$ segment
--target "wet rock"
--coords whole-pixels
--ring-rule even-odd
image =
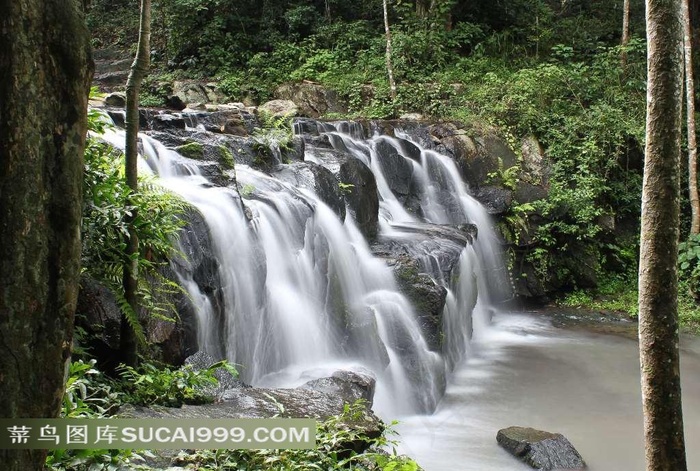
[[[304,116],[315,118],[323,116],[329,113],[347,113],[347,106],[341,99],[338,93],[319,84],[305,83],[291,83],[282,85],[275,90],[275,96],[281,99],[290,101],[296,104],[298,108],[298,113]]]
[[[434,281],[432,277],[425,273],[420,272],[421,268],[419,262],[405,254],[396,258],[393,264],[389,261],[389,265],[393,267],[400,290],[408,297],[415,309],[421,329],[431,350],[440,351],[442,347],[441,343],[442,327],[442,315],[448,290]]]
[[[306,145],[304,139],[299,136],[293,136],[290,144],[286,146],[281,149],[281,153],[282,161],[286,163],[292,161],[304,161],[305,149]]]
[[[184,130],[186,127],[186,123],[181,114],[160,113],[149,115],[148,126],[146,129],[160,131],[174,129]]]
[[[122,108],[126,106],[126,97],[124,93],[115,92],[109,94],[105,96],[104,100],[104,104],[107,106],[119,107]]]
[[[181,111],[187,107],[186,103],[182,101],[180,97],[176,95],[171,95],[166,97],[164,105],[168,108],[175,109],[173,110]]]
[[[497,442],[504,448],[520,460],[534,468],[543,471],[570,469],[585,469],[586,465],[580,454],[563,435],[529,428],[513,426],[508,428],[499,430],[497,436]]]
[[[370,372],[363,372],[340,370],[335,372],[329,377],[309,381],[300,387],[306,389],[311,389],[331,395],[341,397],[348,403],[353,403],[358,400],[362,399],[366,401],[368,406],[372,407],[375,390],[376,380]]]
[[[119,352],[120,341],[121,312],[118,306],[116,298],[110,290],[95,280],[83,275],[80,281],[80,288],[77,302],[75,322],[76,326],[83,329],[86,333],[87,345],[81,345],[86,349],[98,360],[98,365],[102,371],[113,371],[118,365],[120,356]]]
[[[298,187],[311,189],[338,215],[341,220],[344,220],[346,212],[345,201],[339,187],[337,180],[330,170],[320,165],[310,162],[295,162],[295,163],[283,166],[275,172],[275,176]]]
[[[371,247],[373,254],[384,259],[389,267],[393,268],[401,292],[408,297],[416,311],[417,318],[430,349],[437,351],[442,351],[442,316],[448,288],[456,275],[460,257],[465,246],[471,243],[476,235],[476,228],[472,225],[465,225],[461,228],[439,225],[421,224],[408,226],[395,226],[396,231],[404,231],[395,233],[390,237],[383,237]]]
[[[400,155],[397,149],[386,140],[379,140],[376,144],[377,157],[381,166],[388,185],[391,190],[397,198],[410,211],[416,213],[420,208],[417,184],[413,182],[413,164],[401,155]]]
[[[224,305],[222,285],[219,273],[219,263],[214,249],[210,232],[204,218],[199,211],[192,207],[184,213],[183,218],[186,222],[179,235],[179,250],[172,261],[179,268],[178,273],[191,273],[191,281],[196,284],[203,297],[207,299],[215,316],[214,321],[219,325],[220,329],[212,329],[213,332],[223,335],[224,329]],[[197,307],[194,299],[190,299],[187,295],[181,293],[174,298],[177,310],[182,320],[192,319],[190,333],[196,340],[197,332]],[[219,358],[223,357],[223,351],[213,351],[209,353]],[[185,357],[193,354],[198,348],[190,349]],[[215,345],[223,345],[224,338],[219,338]]]
[[[211,112],[197,112],[197,111],[186,113],[184,117],[189,121],[189,126],[194,128],[197,127],[213,133],[246,136],[253,133],[254,129],[260,125],[256,116],[244,109],[232,108],[233,109],[222,110]]]
[[[344,196],[347,203],[361,232],[371,241],[376,237],[378,229],[378,220],[379,202],[376,181],[373,174],[369,168],[357,159],[353,158],[347,158],[340,166],[338,175],[341,183],[345,186]]]
[[[547,198],[548,192],[545,188],[539,185],[534,185],[524,181],[519,181],[516,186],[513,197],[518,203],[530,203]]]
[[[294,133],[298,135],[318,136],[319,132],[317,123],[315,120],[306,118],[295,118],[292,123]]]
[[[271,100],[258,107],[258,113],[268,115],[272,117],[278,117],[295,116],[299,114],[299,109],[293,101],[289,100]]]
[[[129,73],[129,69],[125,70],[109,71],[102,73],[96,73],[93,80],[101,89],[109,89],[120,88],[125,86]]]
[[[487,211],[491,214],[502,214],[507,212],[513,200],[513,192],[509,189],[497,186],[483,186],[473,190],[472,194],[480,203],[486,207]]]

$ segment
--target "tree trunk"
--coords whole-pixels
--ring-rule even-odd
[[[423,19],[427,18],[429,11],[430,5],[430,1],[428,0],[416,0],[416,15],[419,19]]]
[[[700,198],[698,192],[697,163],[697,145],[695,119],[695,104],[694,77],[692,63],[692,33],[689,12],[689,0],[683,0],[684,42],[684,53],[686,96],[687,128],[688,153],[689,197],[691,209],[691,225],[690,234],[695,235],[700,234]]]
[[[630,9],[629,0],[624,0],[623,5],[623,17],[622,34],[621,45],[623,48],[621,55],[621,60],[622,70],[626,69],[627,63],[627,53],[624,49],[629,43],[630,31],[629,21],[630,17]]]
[[[138,191],[138,176],[137,172],[138,152],[139,110],[139,94],[142,81],[148,71],[150,64],[150,44],[151,0],[142,0],[141,4],[139,37],[136,56],[132,64],[126,87],[126,116],[125,120],[126,132],[125,159],[126,181],[133,194]],[[134,326],[138,321],[139,302],[137,294],[138,280],[138,239],[134,224],[137,215],[134,209],[125,216],[129,231],[129,235],[125,252],[125,262],[123,274],[123,281],[125,298],[131,308],[131,313],[124,313],[121,324],[121,343],[120,347],[125,365],[135,366],[137,362],[137,338],[134,331]]]
[[[86,112],[92,71],[89,34],[85,26],[78,2],[53,0],[0,0],[0,121],[0,290],[0,416],[7,418],[19,417],[50,418],[58,415],[64,390],[65,373],[70,356],[80,265],[80,219],[82,211],[82,185],[83,155],[87,126]],[[43,470],[46,450],[0,450],[0,470]]]
[[[394,79],[392,61],[392,50],[391,35],[389,26],[388,15],[388,4],[387,0],[383,0],[383,8],[384,22],[386,38],[386,62],[389,82],[392,100],[395,100],[397,95],[396,86]]]
[[[645,162],[643,185],[639,285],[639,335],[645,440],[646,471],[685,471],[686,467],[682,416],[678,340],[678,310],[677,295],[678,283],[677,252],[679,233],[680,169],[683,73],[683,45],[682,0],[647,0],[648,75]]]

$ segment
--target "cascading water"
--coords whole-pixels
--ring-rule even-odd
[[[298,187],[275,173],[271,176],[244,165],[236,164],[237,189],[213,186],[199,171],[197,165],[146,135],[141,135],[145,160],[141,167],[159,175],[161,183],[196,207],[206,221],[217,261],[224,318],[195,282],[186,262],[175,268],[199,315],[199,347],[240,365],[242,379],[256,386],[292,387],[340,369],[368,369],[378,378],[375,409],[386,416],[433,410],[444,389],[446,373],[465,355],[472,332],[484,326],[491,304],[489,289],[501,270],[496,240],[484,209],[469,196],[452,160],[410,141],[407,134],[397,131],[397,138],[377,136],[367,140],[357,123],[318,124],[321,134],[327,136],[335,149],[363,162],[374,173],[380,198],[380,240],[400,245],[420,263],[421,269],[448,290],[442,319],[443,348],[430,348],[413,307],[401,292],[390,267],[375,255],[349,214],[344,221],[311,190]],[[411,186],[416,198],[410,203],[398,196],[383,161],[382,150],[393,149],[398,164],[412,168]],[[451,229],[450,238],[438,243],[422,235],[442,229],[440,225],[461,226],[475,224],[480,231],[473,244],[458,242],[472,238],[473,233]],[[458,251],[456,267],[447,267],[440,251]],[[304,159],[330,167],[335,165],[310,150]],[[106,138],[119,147],[124,139],[117,132]]]
[[[503,300],[507,294],[507,278],[500,254],[499,242],[485,208],[470,196],[455,164],[449,157],[422,147],[410,138],[410,133],[395,128],[395,138],[379,135],[367,140],[359,123],[342,123],[336,124],[318,123],[319,130],[328,137],[335,150],[350,153],[370,168],[375,176],[380,198],[380,214],[381,238],[404,241],[403,246],[421,261],[422,269],[448,290],[443,318],[444,352],[448,368],[452,368],[464,356],[476,322],[482,330],[486,327],[494,299]],[[459,226],[471,223],[478,227],[478,236],[473,244],[466,244],[459,259],[459,266],[450,279],[445,278],[445,270],[433,247],[416,247],[413,229],[422,222],[441,225]],[[382,160],[380,149],[389,149],[411,166],[411,182],[419,202],[411,215],[388,182],[387,171],[391,171]],[[324,165],[323,159],[311,154],[308,159]]]

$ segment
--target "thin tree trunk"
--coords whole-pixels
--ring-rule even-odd
[[[624,0],[623,5],[623,17],[622,34],[621,45],[623,48],[621,55],[621,60],[622,70],[626,69],[627,65],[627,53],[624,49],[629,43],[630,33],[630,27],[629,23],[630,17],[630,7],[629,0]]]
[[[639,336],[644,422],[646,465],[646,471],[686,471],[680,381],[677,290],[678,286],[677,252],[679,233],[680,171],[683,75],[683,47],[682,0],[646,0],[648,52],[648,75],[645,162],[643,186],[639,283]]]
[[[138,188],[137,162],[138,158],[139,104],[139,94],[142,81],[148,71],[150,64],[150,36],[151,14],[151,0],[142,0],[141,4],[139,37],[136,56],[132,64],[126,87],[126,117],[125,121],[126,131],[125,159],[126,181],[132,193],[136,193]],[[139,303],[137,294],[138,278],[138,239],[133,220],[137,217],[136,210],[127,213],[126,220],[129,230],[129,235],[125,252],[125,261],[123,279],[125,297],[135,318],[139,310]],[[128,365],[135,365],[137,361],[137,338],[132,326],[124,314],[121,324],[121,342],[120,349],[122,353],[124,363]],[[137,318],[131,321],[136,322]]]
[[[391,35],[389,26],[388,13],[388,4],[387,0],[383,0],[383,8],[384,22],[386,38],[386,62],[389,82],[392,100],[395,100],[397,93],[396,88],[396,84],[394,79],[392,61],[392,50]]]
[[[685,81],[686,89],[687,132],[688,150],[689,199],[691,208],[691,225],[690,234],[695,235],[700,234],[700,198],[698,192],[697,163],[697,145],[695,119],[694,82],[694,77],[692,63],[692,38],[691,25],[689,13],[689,0],[683,0],[684,44]]]
[[[88,92],[93,70],[90,49],[90,38],[77,2],[54,0],[0,0],[0,115],[0,273],[0,414],[6,418],[50,418],[58,415],[65,386],[65,372],[70,359],[74,317],[80,270],[80,220],[82,212],[82,184],[83,156],[87,125]],[[47,450],[21,450],[1,449],[0,454],[0,469],[10,471],[42,470]]]

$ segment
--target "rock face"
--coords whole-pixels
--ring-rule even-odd
[[[388,185],[392,192],[408,211],[415,214],[420,212],[420,198],[418,194],[418,188],[414,181],[413,170],[413,166],[410,162],[400,155],[397,149],[386,140],[379,140],[376,145],[377,157],[381,156],[379,162],[381,166]],[[409,152],[409,156],[415,155]],[[420,159],[420,153],[416,158]]]
[[[329,113],[347,113],[347,105],[340,98],[336,92],[317,84],[305,83],[292,83],[282,85],[276,89],[275,94],[279,99],[288,100],[294,102],[298,107],[299,114],[313,118],[318,118]]]
[[[585,469],[586,465],[580,454],[563,435],[538,430],[531,428],[513,426],[508,428],[499,430],[497,436],[497,442],[508,451],[522,461],[536,469],[543,471],[570,469]]]
[[[323,378],[311,381],[298,388],[288,389],[276,389],[241,387],[226,390],[220,398],[220,402],[202,405],[184,405],[180,408],[127,406],[122,408],[118,414],[120,418],[178,418],[182,419],[199,418],[269,418],[277,416],[295,418],[313,418],[324,420],[332,416],[342,414],[346,404],[353,404],[359,398],[367,398],[374,390],[374,378],[362,373],[340,371],[327,378]],[[380,435],[384,427],[380,419],[371,411],[367,402],[360,410],[340,426],[364,433],[370,438],[375,438]],[[363,444],[353,443],[361,448],[358,452],[367,447],[367,442]]]
[[[320,198],[325,203],[338,215],[342,222],[345,218],[346,212],[345,201],[339,187],[338,182],[330,170],[320,165],[310,162],[295,162],[275,171],[275,176],[298,187],[310,189],[314,191]]]
[[[468,225],[458,228],[436,225],[425,224],[412,226],[409,232],[406,228],[405,237],[396,237],[389,239],[381,239],[371,247],[374,255],[383,258],[393,270],[400,289],[410,300],[416,311],[417,318],[430,349],[437,351],[442,351],[443,323],[442,317],[447,294],[447,288],[453,288],[451,284],[462,252],[466,245],[472,243],[476,233],[476,226]]]
[[[186,81],[175,81],[172,85],[172,92],[168,95],[178,97],[181,102],[188,105],[196,103],[221,103],[225,101],[225,96],[218,88],[217,84],[213,82],[204,82],[190,80]]]
[[[266,114],[272,117],[295,116],[299,114],[299,109],[293,101],[289,100],[271,100],[258,107],[258,112],[261,114]]]
[[[81,279],[76,311],[76,326],[82,328],[88,335],[90,343],[85,346],[98,361],[98,365],[102,371],[112,371],[118,366],[119,358],[121,313],[114,295],[110,290],[93,279],[82,275]]]
[[[340,181],[344,184],[347,189],[344,195],[350,209],[353,213],[359,228],[368,239],[372,240],[376,238],[378,227],[378,216],[379,204],[376,181],[373,174],[370,169],[357,159],[353,158],[348,158],[340,165],[339,174]]]

